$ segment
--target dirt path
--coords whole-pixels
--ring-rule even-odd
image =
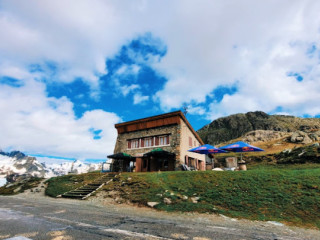
[[[161,212],[150,208],[133,206],[126,204],[116,204],[113,200],[104,198],[102,192],[86,201],[65,199],[55,199],[44,196],[44,188],[40,187],[40,191],[27,192],[11,197],[0,197],[0,230],[2,238],[22,235],[34,239],[147,239],[191,239],[198,240],[221,239],[320,239],[320,232],[316,230],[285,226],[280,223],[240,220],[212,214],[184,213],[173,213]],[[57,238],[58,230],[64,238]]]

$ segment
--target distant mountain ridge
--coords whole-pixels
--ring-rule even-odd
[[[49,178],[51,177],[65,175],[69,173],[77,174],[84,173],[101,169],[101,164],[87,164],[77,160],[71,162],[67,162],[60,164],[53,164],[47,165],[43,163],[39,163],[35,157],[31,157],[19,151],[13,151],[9,153],[4,152],[0,150],[0,177],[4,178],[10,175],[21,175]]]
[[[199,135],[205,143],[208,143],[214,145],[234,139],[242,136],[249,132],[257,130],[268,130],[286,132],[293,132],[297,131],[310,132],[320,131],[320,119],[316,118],[301,118],[292,116],[280,115],[269,115],[261,111],[256,111],[254,112],[249,112],[244,114],[240,113],[217,119],[197,131]]]

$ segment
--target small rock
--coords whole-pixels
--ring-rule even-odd
[[[162,197],[164,195],[162,194],[156,194],[156,196]]]
[[[198,203],[198,200],[201,198],[197,197],[191,197],[191,201],[194,203]]]
[[[283,226],[285,225],[279,222],[273,221],[268,221],[266,222],[277,226]]]
[[[176,195],[172,192],[169,194],[172,196]]]
[[[164,198],[163,201],[165,204],[171,204],[172,203],[171,199],[167,198]]]
[[[14,190],[15,193],[20,191],[22,188],[21,186],[15,189]]]
[[[189,198],[187,196],[183,195],[182,198],[183,200],[187,200]]]
[[[291,153],[292,149],[286,149],[281,152],[285,153],[289,153],[287,154]]]
[[[153,207],[159,204],[159,202],[147,202],[147,205],[151,207]]]
[[[130,177],[126,180],[131,181],[133,179]]]

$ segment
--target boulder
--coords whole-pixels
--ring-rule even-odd
[[[191,197],[191,201],[194,203],[198,203],[198,200],[201,198],[199,197]]]
[[[290,136],[291,135],[287,132],[276,131],[270,130],[254,130],[256,131],[251,131],[244,135],[242,139],[243,141],[252,143],[253,142],[257,142],[259,141],[266,142],[279,139]]]
[[[312,143],[312,139],[308,136],[308,134],[302,131],[298,131],[294,132],[291,136],[290,141],[294,143],[298,143],[307,144]]]
[[[164,197],[163,202],[168,205],[172,203],[171,199],[167,198],[165,198]]]

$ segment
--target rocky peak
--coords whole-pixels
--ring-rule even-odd
[[[22,159],[26,157],[27,156],[23,153],[19,151],[16,151],[16,150],[9,153],[3,152],[5,151],[0,150],[0,155],[8,156],[9,157],[18,159]]]
[[[292,116],[276,115],[269,115],[261,111],[257,111],[255,112],[250,112],[243,114],[236,114],[221,118],[215,120],[198,131],[198,133],[205,143],[214,145],[234,139],[242,136],[249,132],[257,130],[265,130],[285,132],[294,132],[299,130],[310,133],[311,132],[315,132],[320,129],[320,119],[316,118],[300,118]]]

